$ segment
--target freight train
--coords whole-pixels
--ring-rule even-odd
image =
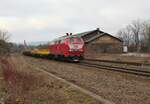
[[[84,42],[82,38],[77,36],[78,35],[74,35],[67,33],[66,36],[61,37],[50,42],[49,45],[48,49],[41,50],[37,50],[25,51],[22,53],[25,55],[31,56],[42,57],[50,58],[52,59],[67,60],[75,62],[77,62],[82,59],[83,59],[84,51]]]

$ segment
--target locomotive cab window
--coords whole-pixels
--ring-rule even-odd
[[[65,40],[63,39],[62,38],[61,43],[65,43]]]
[[[74,38],[70,38],[70,42],[73,43],[74,43]]]
[[[76,38],[77,43],[78,42],[82,42],[81,38]]]
[[[77,37],[73,38],[70,38],[70,42],[73,43],[81,43],[82,42],[81,38]]]
[[[61,42],[61,40],[58,40],[58,44],[62,43]]]

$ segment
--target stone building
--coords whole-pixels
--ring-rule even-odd
[[[123,51],[123,41],[120,39],[116,37],[102,31],[98,28],[95,30],[90,31],[77,34],[75,34],[81,37],[82,37],[85,42],[85,53],[122,53]]]

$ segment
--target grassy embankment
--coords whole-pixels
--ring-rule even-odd
[[[70,86],[63,83],[57,80],[46,75],[43,74],[45,73],[38,72],[34,67],[27,64],[20,56],[18,57],[14,56],[16,57],[10,58],[9,57],[9,61],[7,60],[1,60],[0,63],[0,102],[4,103],[5,104],[101,104],[101,102],[97,101],[94,99],[80,92],[75,89],[70,87]]]

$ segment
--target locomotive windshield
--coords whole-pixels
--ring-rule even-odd
[[[70,42],[73,43],[81,43],[82,41],[82,39],[78,37],[73,37],[75,38],[70,38]]]

